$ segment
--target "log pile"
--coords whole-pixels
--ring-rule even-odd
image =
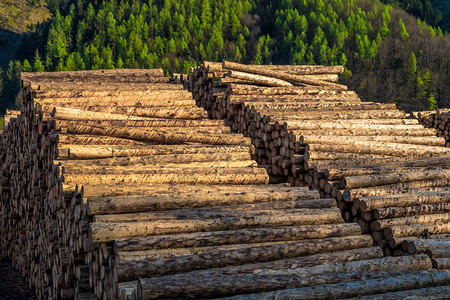
[[[450,109],[439,109],[441,110],[432,111],[414,112],[411,114],[414,118],[418,119],[421,124],[428,128],[435,128],[438,136],[443,137],[446,141],[446,146],[450,148]]]
[[[251,138],[256,149],[254,157],[259,164],[268,166],[269,176],[300,186],[307,186],[320,192],[321,198],[335,198],[346,222],[358,222],[365,233],[371,233],[377,245],[382,247],[386,255],[401,255],[412,252],[403,250],[400,238],[425,236],[431,240],[438,237],[448,242],[449,225],[447,217],[450,210],[448,197],[450,190],[450,152],[443,137],[436,137],[436,129],[426,128],[415,119],[409,119],[405,112],[396,109],[395,105],[361,101],[355,93],[336,83],[335,78],[327,75],[337,75],[343,67],[301,66],[249,66],[226,62],[222,64],[206,62],[192,72],[184,84],[187,89],[192,91],[197,104],[208,109],[212,118],[226,120],[233,130]],[[377,204],[364,206],[367,200]]]
[[[41,299],[132,299],[234,296],[242,294],[281,293],[294,289],[312,296],[314,290],[346,296],[422,288],[428,290],[449,280],[450,274],[433,271],[431,259],[425,254],[384,258],[381,248],[373,247],[370,235],[362,235],[358,223],[344,223],[334,198],[320,198],[319,192],[305,187],[292,187],[287,184],[269,184],[268,166],[258,167],[252,156],[255,152],[250,139],[231,132],[222,120],[208,120],[206,110],[196,107],[191,94],[178,85],[168,84],[161,70],[110,71],[22,74],[22,109],[17,118],[12,118],[1,137],[0,251],[11,258],[15,267],[21,271]],[[370,286],[392,277],[395,282],[376,292]],[[354,289],[346,292],[345,285],[352,285]]]

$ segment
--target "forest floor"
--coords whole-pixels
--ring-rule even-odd
[[[29,288],[28,284],[18,271],[12,268],[11,261],[4,258],[0,257],[0,300],[34,300],[36,299],[34,291]]]

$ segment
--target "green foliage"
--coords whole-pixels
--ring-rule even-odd
[[[1,116],[0,119],[0,130],[3,130],[4,129],[5,121],[4,116]]]
[[[22,70],[24,72],[32,72],[33,70],[32,66],[30,64],[26,58],[23,63]]]
[[[34,72],[43,72],[44,70],[44,66],[41,60],[41,58],[39,54],[39,51],[36,49],[34,58],[33,69]]]
[[[421,19],[431,25],[436,26],[440,24],[443,18],[442,12],[438,9],[434,8],[430,0],[381,0],[385,3],[393,5],[398,8],[405,9],[409,13]]]
[[[406,29],[405,24],[404,24],[402,19],[400,18],[398,22],[398,23],[400,30],[400,36],[402,41],[406,41],[409,37],[409,34]]]
[[[254,45],[247,46],[250,31],[244,22],[244,18],[253,7],[252,1],[226,0],[219,1],[177,0],[159,0],[143,2],[131,0],[122,0],[118,3],[113,0],[106,0],[97,5],[86,1],[78,1],[70,7],[67,14],[63,16],[57,8],[48,31],[44,49],[45,71],[111,68],[147,68],[164,67],[170,72],[180,72],[202,60],[218,60],[229,59],[239,61],[250,61],[255,52]],[[264,41],[260,49],[263,61],[270,60],[270,37]]]
[[[411,78],[415,78],[415,77],[417,73],[417,60],[415,55],[414,52],[411,52],[408,62],[406,71],[407,71],[408,76]]]

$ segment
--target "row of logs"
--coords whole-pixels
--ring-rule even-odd
[[[221,64],[207,62],[193,70],[184,84],[187,89],[193,92],[197,104],[208,109],[211,118],[226,120],[233,130],[251,138],[256,149],[254,157],[260,165],[268,166],[269,174],[279,182],[287,181],[298,186],[307,186],[320,192],[321,198],[335,198],[346,222],[356,222],[361,225],[363,232],[371,234],[376,244],[382,247],[386,255],[397,255],[412,254],[405,250],[404,238],[411,244],[423,237],[430,240],[440,237],[446,250],[450,241],[448,217],[450,210],[448,195],[450,189],[449,168],[450,151],[444,138],[436,136],[436,130],[426,128],[415,119],[409,119],[405,112],[397,110],[394,105],[361,101],[356,94],[339,85],[327,84],[321,85],[290,80],[290,87],[274,79],[295,78],[301,74],[303,66],[248,66],[225,62]],[[246,79],[230,76],[234,71],[247,72]],[[366,199],[377,202],[377,207],[364,207]],[[320,65],[315,74],[332,72],[327,68],[320,71]],[[441,268],[448,269],[448,265],[440,262]],[[400,204],[399,199],[410,199],[404,203]],[[339,67],[333,67],[333,72],[338,73]],[[440,251],[440,259],[447,252]],[[430,246],[428,253],[433,251]]]
[[[268,184],[270,164],[260,167],[252,158],[256,151],[249,138],[233,133],[223,120],[209,120],[204,110],[195,106],[191,93],[183,90],[182,86],[165,83],[162,70],[96,71],[22,74],[22,112],[10,121],[1,137],[0,252],[9,257],[34,288],[39,299],[121,299],[241,297],[265,298],[293,294],[311,298],[359,296],[386,292],[386,296],[402,295],[445,294],[450,274],[435,271],[431,259],[424,254],[401,257],[384,257],[381,248],[373,246],[372,237],[362,234],[358,223],[345,223],[334,198],[320,198],[320,193],[307,187],[293,187],[288,184]],[[315,73],[314,68],[305,68],[304,72]],[[320,80],[309,75],[305,80]]]
[[[446,146],[450,148],[450,109],[439,109],[441,110],[432,111],[414,112],[410,115],[415,118],[418,119],[421,124],[428,128],[435,128],[438,136],[443,137],[446,141]]]

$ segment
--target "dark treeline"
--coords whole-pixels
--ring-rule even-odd
[[[404,10],[407,12],[433,26],[440,26],[443,18],[442,12],[438,9],[433,7],[430,0],[382,0],[382,2]]]
[[[340,80],[357,91],[365,100],[397,103],[399,107],[408,110],[421,110],[450,106],[450,37],[443,35],[439,27],[432,27],[402,11],[377,1],[363,0],[290,0],[275,1],[261,0],[144,0],[66,1],[62,5],[54,4],[54,16],[50,22],[39,26],[36,34],[26,42],[27,59],[11,62],[8,69],[2,73],[3,85],[2,108],[12,105],[11,97],[18,88],[18,77],[21,71],[48,71],[111,68],[146,68],[163,67],[166,73],[187,71],[201,60],[229,60],[246,63],[267,64],[309,64],[344,65],[347,69]]]

